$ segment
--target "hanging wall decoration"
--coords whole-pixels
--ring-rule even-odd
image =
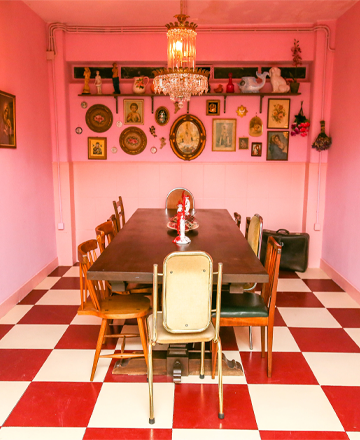
[[[160,149],[161,149],[166,145],[166,141],[165,137],[161,137],[160,140]]]
[[[105,137],[89,137],[88,140],[88,159],[102,160],[106,160],[107,158],[107,138]]]
[[[226,151],[228,152],[232,151],[236,151],[236,119],[223,119],[213,118],[212,145],[212,151]]]
[[[107,131],[112,125],[113,121],[113,117],[112,113],[110,109],[104,105],[100,104],[97,104],[92,106],[87,110],[86,115],[86,123],[91,130],[95,132],[100,133]]]
[[[303,105],[303,101],[301,101],[301,107],[299,112],[295,117],[294,122],[291,126],[291,136],[295,136],[299,134],[303,137],[305,137],[308,135],[310,124],[310,122],[306,117],[303,112],[302,105]]]
[[[186,115],[179,117],[172,126],[170,132],[170,144],[173,151],[178,157],[184,160],[193,160],[201,154],[205,146],[206,138],[206,132],[203,124],[197,117],[187,114]]]
[[[0,91],[0,109],[1,113],[0,118],[0,147],[5,148],[16,148],[16,124],[15,101],[15,96],[4,92]]]
[[[206,103],[206,115],[212,115],[217,116],[215,115],[220,115],[220,100],[207,100]]]
[[[237,115],[241,117],[247,116],[246,115],[248,112],[247,108],[242,105],[236,110]]]
[[[288,160],[289,138],[289,131],[267,131],[267,161],[274,160],[281,160],[286,161]]]
[[[261,119],[261,118],[256,115],[256,116],[251,119],[249,125],[249,135],[253,137],[257,137],[262,135],[263,131],[263,123]]]
[[[75,130],[76,134],[80,134],[78,135],[82,134],[83,130],[81,127],[77,127]]]
[[[165,125],[169,122],[170,116],[169,110],[166,107],[162,106],[157,109],[155,113],[155,119],[156,123],[163,127]]]
[[[267,128],[272,129],[289,129],[290,109],[290,99],[268,99],[268,111]]]
[[[312,148],[314,148],[318,151],[320,152],[329,149],[332,143],[332,138],[327,136],[325,132],[325,121],[321,120],[323,121],[320,121],[321,128],[321,132],[320,133],[313,144],[312,143]]]
[[[152,125],[149,129],[150,132],[153,137],[157,137],[155,130],[155,127],[153,126]]]
[[[247,137],[240,137],[239,140],[239,147],[240,151],[241,149],[246,150],[244,149],[249,149],[249,138]]]
[[[147,138],[143,130],[137,127],[128,127],[121,133],[119,141],[120,143],[120,147],[128,154],[132,155],[136,155],[140,153],[145,149],[147,142]]]

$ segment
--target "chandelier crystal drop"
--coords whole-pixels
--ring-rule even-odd
[[[154,87],[155,93],[163,93],[170,96],[171,101],[178,102],[179,108],[183,107],[184,102],[190,100],[191,95],[200,95],[207,91],[208,87],[208,78],[209,72],[203,69],[198,69],[195,67],[196,55],[196,23],[185,21],[189,16],[182,14],[174,16],[178,21],[174,23],[170,23],[166,25],[167,29],[168,49],[167,48],[168,61],[168,65],[167,69],[159,69],[154,71]]]

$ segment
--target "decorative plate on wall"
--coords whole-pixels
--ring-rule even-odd
[[[206,140],[206,132],[203,123],[196,117],[187,113],[186,115],[180,116],[173,124],[170,131],[170,142],[173,152],[180,158],[184,160],[193,160],[201,154],[205,146]]]
[[[87,110],[86,115],[86,123],[91,130],[95,132],[100,133],[107,131],[112,125],[113,121],[113,117],[112,113],[110,109],[104,105],[98,104],[92,106]]]
[[[120,146],[127,154],[136,155],[140,153],[145,149],[147,142],[147,138],[143,130],[137,127],[128,127],[121,133],[119,141],[120,142]]]

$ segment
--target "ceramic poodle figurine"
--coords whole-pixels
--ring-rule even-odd
[[[279,68],[277,67],[272,67],[269,72],[270,79],[272,87],[272,93],[286,93],[290,91],[290,86],[287,84],[285,79],[281,76],[281,72]]]

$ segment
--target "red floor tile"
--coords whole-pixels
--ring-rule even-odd
[[[345,387],[335,386],[323,386],[322,388],[335,411],[341,423],[346,431],[360,431],[360,387],[344,386]]]
[[[15,325],[2,324],[0,326],[0,341],[14,326]]]
[[[50,354],[52,350],[38,349],[34,350],[26,349],[22,350],[18,349],[0,349],[0,381],[32,381]]]
[[[274,324],[274,326],[285,326],[286,328],[286,324],[280,313],[278,309],[276,307],[275,311]]]
[[[82,440],[121,440],[119,439],[128,440],[172,440],[172,429],[127,429],[105,428],[87,428],[84,436]]]
[[[347,333],[343,329],[333,328],[289,328],[292,334],[301,351],[304,352],[319,352],[360,353],[360,348]]]
[[[100,326],[94,325],[70,325],[67,329],[62,337],[59,341],[55,348],[58,349],[93,349],[95,350],[100,328]],[[104,349],[113,349],[116,347],[117,339],[115,338],[111,339],[107,338],[105,344],[101,347]]]
[[[279,278],[287,278],[298,279],[300,278],[297,274],[296,272],[292,271],[280,270],[279,273]]]
[[[101,383],[70,383],[48,382],[32,382],[27,389],[4,424],[3,426],[54,427],[87,427],[102,385]]]
[[[32,290],[28,295],[21,300],[18,304],[23,305],[33,305],[37,303],[44,294],[48,292],[48,290]]]
[[[233,327],[221,327],[220,330],[220,335],[222,347],[223,350],[238,350],[236,339],[234,332]]]
[[[70,266],[59,266],[49,275],[47,276],[52,277],[61,277],[72,267]]]
[[[319,307],[323,308],[323,305],[315,295],[311,292],[278,292],[276,302],[277,307]]]
[[[321,432],[315,431],[260,431],[260,436],[262,440],[347,440],[349,439],[348,435],[344,432],[331,432],[325,431]]]
[[[51,288],[52,290],[57,289],[70,289],[75,290],[80,289],[80,278],[78,277],[64,277],[55,283],[55,285]]]
[[[305,359],[302,353],[294,352],[289,353],[285,352],[273,352],[272,378],[267,378],[267,353],[263,359],[260,352],[241,352],[241,358],[247,383],[250,384],[288,384],[317,385],[318,383],[311,369]]]
[[[34,305],[24,316],[17,324],[69,324],[73,320],[77,313],[78,307],[79,306],[48,305]]]
[[[191,384],[182,384],[175,387],[173,426],[174,429],[250,429],[257,429],[257,425],[248,390],[247,385],[224,385],[224,411],[225,417],[222,421],[218,417],[218,387],[212,384],[197,385]]]
[[[329,308],[328,310],[339,323],[343,328],[360,328],[360,309],[338,308],[340,309],[334,308]]]
[[[304,283],[314,292],[340,292],[344,290],[333,281],[334,280],[328,279],[307,279],[309,280],[303,279]]]

